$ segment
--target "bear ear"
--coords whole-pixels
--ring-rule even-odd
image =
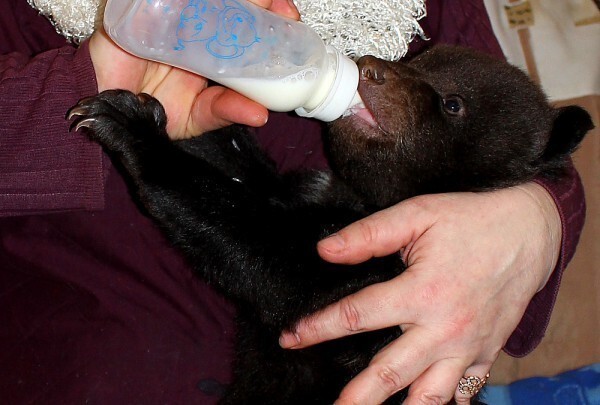
[[[594,128],[592,120],[587,111],[580,107],[574,105],[557,109],[557,113],[554,120],[549,140],[543,155],[544,160],[549,160],[555,157],[572,153],[578,146],[588,131]]]

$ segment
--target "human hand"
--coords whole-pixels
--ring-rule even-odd
[[[115,44],[101,28],[92,35],[89,45],[91,57],[96,73],[99,91],[110,89],[125,89],[136,93],[145,92],[157,98],[165,108],[168,118],[167,131],[172,139],[183,139],[235,123],[256,126],[265,125],[269,114],[266,108],[230,89],[220,86],[208,86],[208,81],[203,77],[168,65],[139,58],[128,53]],[[249,0],[254,3],[286,17],[299,19],[299,13],[291,1],[283,0]]]
[[[301,321],[294,331],[284,333],[281,338],[281,346],[300,348],[347,335],[399,325],[404,333],[375,356],[368,367],[357,376],[344,388],[336,404],[371,404],[380,403],[397,391],[411,384],[406,404],[447,403],[454,396],[458,404],[469,404],[469,397],[456,389],[462,376],[485,376],[523,315],[532,296],[543,287],[558,259],[561,237],[561,223],[555,204],[543,187],[533,182],[525,185],[484,193],[456,193],[421,196],[400,203],[355,223],[319,243],[319,252],[324,259],[333,262],[352,264],[400,251],[408,267],[404,273],[387,282],[370,286]]]

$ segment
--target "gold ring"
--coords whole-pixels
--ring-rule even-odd
[[[485,384],[487,380],[490,376],[489,372],[485,377],[481,378],[477,376],[466,376],[462,378],[459,382],[458,387],[459,392],[462,394],[471,396],[471,397],[477,394]]]

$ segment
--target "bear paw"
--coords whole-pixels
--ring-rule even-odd
[[[107,90],[95,96],[82,99],[72,108],[67,112],[67,119],[72,120],[71,130],[88,129],[87,134],[91,139],[101,144],[110,150],[123,152],[134,143],[141,141],[147,142],[155,134],[163,138],[165,137],[166,117],[163,107],[156,99],[147,94],[143,93],[137,95],[125,90]]]

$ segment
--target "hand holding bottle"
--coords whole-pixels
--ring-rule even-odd
[[[258,102],[270,110],[284,112],[295,110],[301,116],[313,117],[323,121],[332,121],[342,116],[349,107],[360,102],[357,91],[359,76],[356,64],[333,47],[328,47],[314,30],[300,22],[277,15],[244,0],[135,0],[131,2],[108,0],[104,14],[104,28],[112,40],[126,51],[145,59],[161,62],[193,72],[236,91]]]
[[[166,110],[168,118],[167,131],[173,139],[183,139],[235,123],[256,126],[265,125],[269,114],[266,108],[230,89],[220,86],[209,86],[206,78],[165,64],[136,57],[124,51],[111,40],[101,28],[92,37],[89,44],[91,57],[96,73],[99,91],[114,88],[126,89],[136,93],[145,92],[159,99]],[[249,0],[254,3],[286,17],[299,19],[299,14],[293,3],[283,0]]]

